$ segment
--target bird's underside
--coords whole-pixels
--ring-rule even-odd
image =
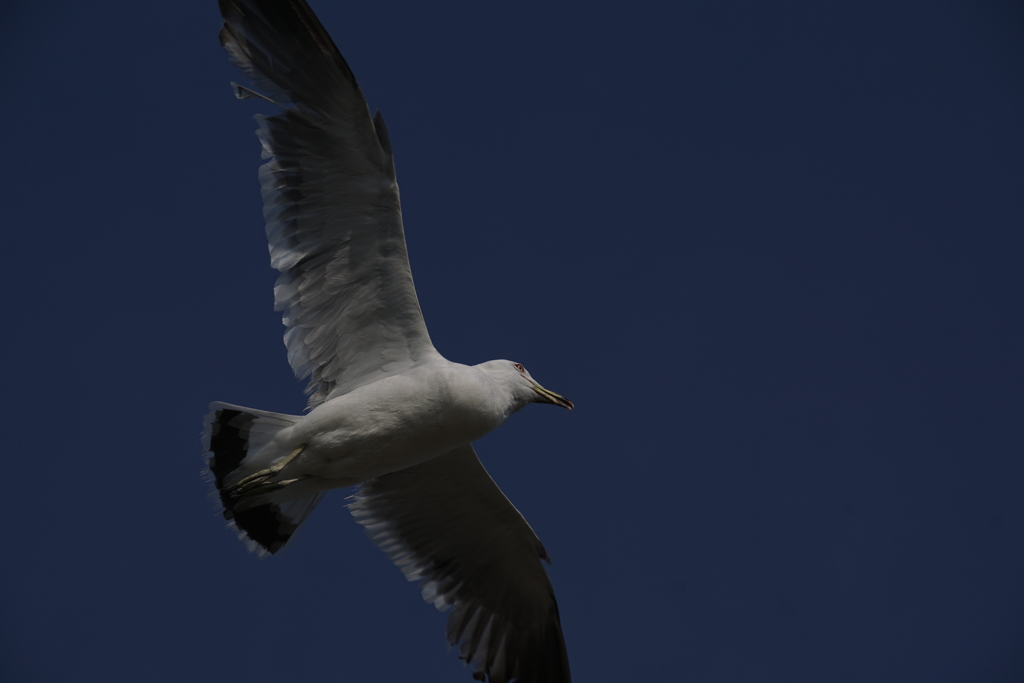
[[[424,324],[409,265],[391,147],[381,114],[371,115],[354,75],[305,0],[219,0],[224,24],[219,37],[232,62],[249,77],[255,90],[237,87],[240,98],[255,94],[279,105],[273,115],[256,117],[266,162],[259,170],[272,266],[281,273],[275,288],[275,307],[283,313],[288,359],[299,378],[309,378],[309,413],[299,417],[214,402],[203,432],[208,468],[227,519],[253,551],[272,554],[282,550],[328,489],[360,484],[348,508],[370,537],[439,610],[449,610],[446,638],[473,667],[473,678],[499,683],[569,683],[570,675],[555,597],[541,562],[549,557],[534,532],[485,471],[470,444],[530,401],[572,407],[572,403],[538,385],[521,365],[499,360],[471,367],[450,363],[434,349]],[[455,397],[450,404],[435,401],[434,394]],[[398,393],[394,386],[414,382]]]

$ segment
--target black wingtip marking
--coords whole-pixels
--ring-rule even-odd
[[[322,94],[310,89],[306,77],[291,78],[295,74],[319,74],[328,79],[339,75],[358,91],[358,84],[349,66],[312,10],[304,0],[220,0],[220,13],[225,22],[220,34],[221,45],[226,49],[232,62],[255,80],[258,87],[271,93],[276,101],[285,97],[296,104],[304,102],[317,110],[325,104]]]
[[[383,117],[380,111],[378,109],[374,115],[373,120],[374,128],[382,148],[388,155],[393,154],[389,137]]]

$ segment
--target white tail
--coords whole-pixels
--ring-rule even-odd
[[[304,486],[302,481],[273,493],[247,499],[234,498],[226,494],[230,487],[244,477],[267,468],[289,454],[273,443],[273,438],[278,432],[295,424],[301,417],[252,409],[214,401],[204,422],[203,443],[209,478],[213,483],[223,508],[223,515],[250,549],[262,555],[280,551],[325,494],[313,484]]]

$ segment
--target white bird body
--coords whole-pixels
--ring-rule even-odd
[[[385,474],[405,469],[475,441],[500,426],[514,412],[537,397],[525,382],[526,392],[514,392],[512,386],[495,378],[495,365],[504,364],[513,369],[512,361],[498,361],[469,367],[439,358],[397,375],[389,376],[322,403],[292,426],[277,433],[271,444],[273,450],[288,453],[304,446],[304,450],[279,472],[281,480],[307,476],[322,480],[324,488],[339,488],[354,485]]]

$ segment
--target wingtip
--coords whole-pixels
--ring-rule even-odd
[[[373,119],[374,128],[378,139],[384,152],[390,156],[392,153],[392,148],[382,113],[376,109]]]

